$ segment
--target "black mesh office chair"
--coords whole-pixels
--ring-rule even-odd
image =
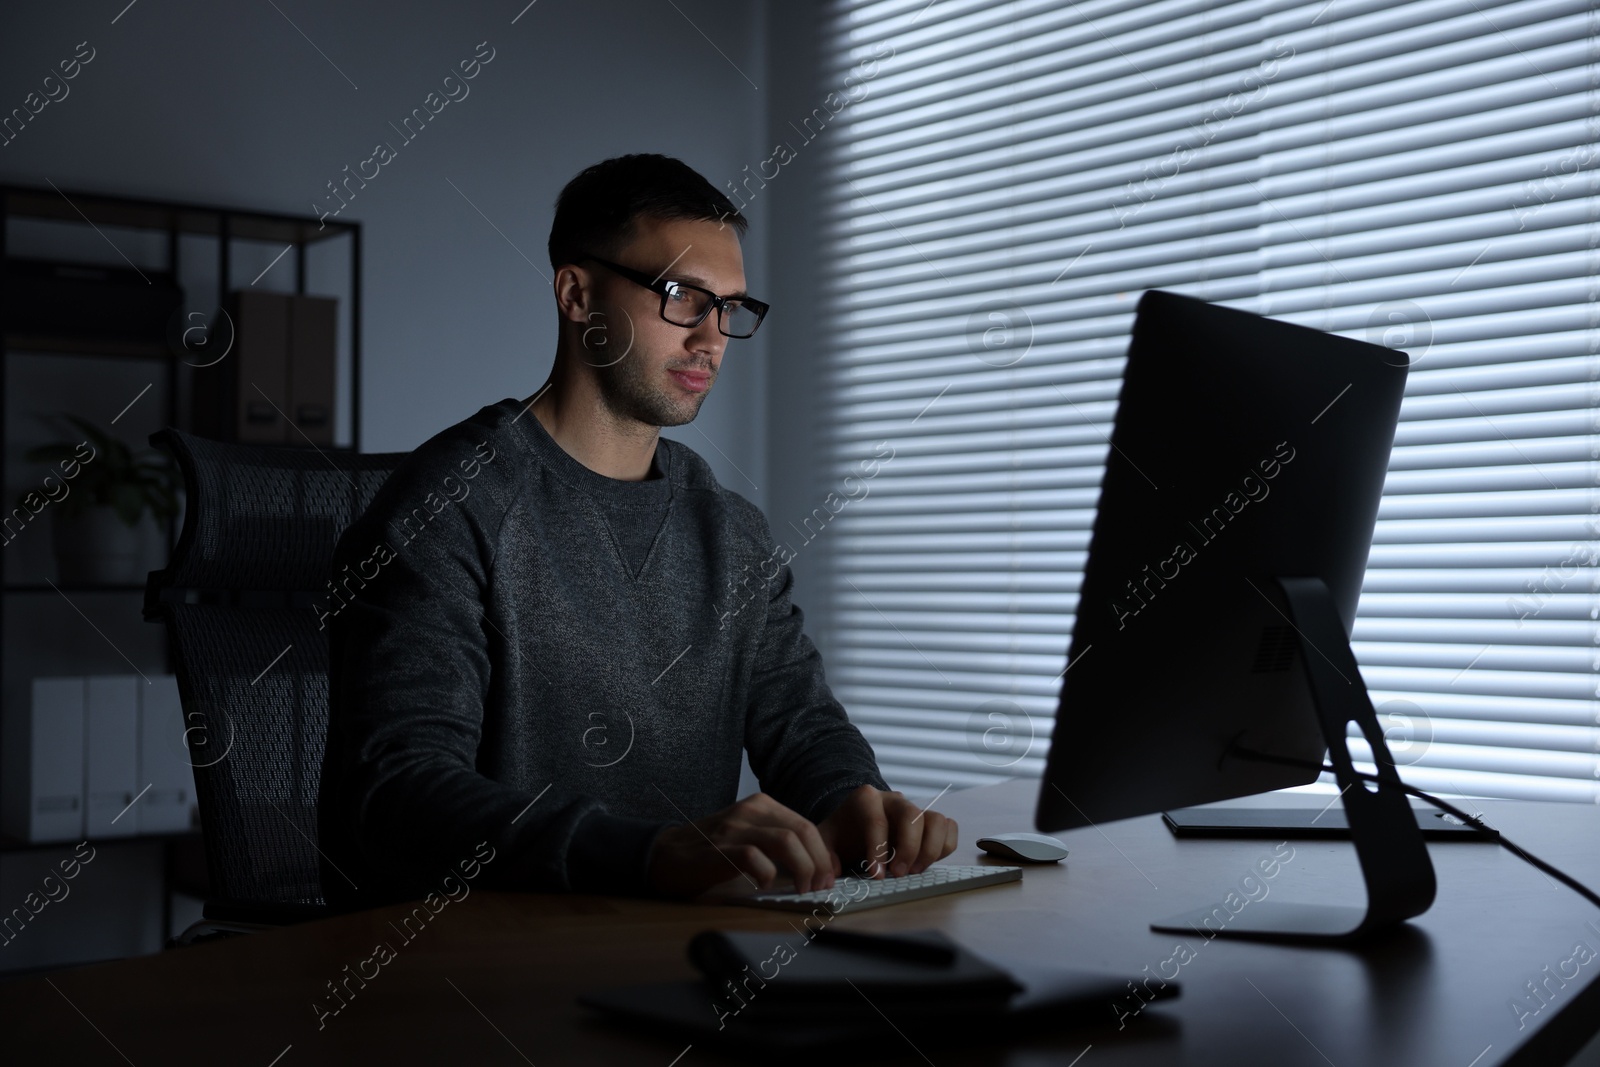
[[[199,928],[247,930],[327,915],[320,879],[317,846],[317,802],[327,722],[328,643],[314,604],[327,596],[333,547],[344,528],[362,513],[404,453],[360,455],[342,451],[220,443],[168,428],[149,437],[175,457],[187,490],[184,524],[167,568],[149,574],[143,616],[168,625],[212,888],[204,916],[178,940],[190,942]]]

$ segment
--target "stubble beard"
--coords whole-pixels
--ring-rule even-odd
[[[710,390],[697,395],[683,394],[652,377],[653,361],[643,358],[634,358],[638,353],[631,354],[608,366],[595,367],[598,386],[607,405],[617,416],[660,427],[678,426],[693,421]]]

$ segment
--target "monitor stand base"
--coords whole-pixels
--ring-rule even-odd
[[[1362,927],[1368,914],[1364,908],[1346,906],[1266,902],[1251,902],[1239,896],[1243,905],[1236,915],[1222,902],[1209,909],[1201,908],[1149,924],[1152,930],[1201,936],[1209,940],[1214,937],[1290,942],[1331,942],[1351,940]]]
[[[1402,922],[1425,912],[1435,899],[1436,881],[1429,855],[1397,773],[1331,594],[1320,578],[1278,578],[1283,613],[1296,631],[1299,651],[1332,764],[1367,891],[1367,908],[1333,905],[1247,902],[1235,913],[1223,904],[1194,910],[1150,924],[1156,931],[1286,942],[1329,944],[1345,943],[1396,930]],[[1358,778],[1347,744],[1347,725],[1354,721],[1371,748],[1379,782]]]

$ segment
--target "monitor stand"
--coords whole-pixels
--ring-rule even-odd
[[[1277,583],[1294,629],[1320,726],[1326,740],[1367,893],[1367,907],[1251,901],[1236,914],[1221,903],[1150,924],[1157,931],[1296,943],[1345,943],[1397,928],[1401,923],[1426,911],[1435,898],[1436,880],[1427,849],[1397,773],[1332,596],[1321,578],[1278,578]],[[1355,721],[1371,747],[1379,783],[1358,779],[1347,745],[1347,723]]]

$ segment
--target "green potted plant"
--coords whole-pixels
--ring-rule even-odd
[[[68,492],[51,500],[51,540],[60,582],[75,584],[132,583],[142,581],[150,567],[147,557],[153,534],[160,533],[161,523],[179,514],[179,474],[170,460],[152,448],[136,451],[85,419],[64,412],[61,417],[83,435],[83,442],[60,441],[30,449],[24,457],[31,462],[59,465],[62,471],[73,469]],[[92,457],[85,460],[83,444],[92,447]]]

